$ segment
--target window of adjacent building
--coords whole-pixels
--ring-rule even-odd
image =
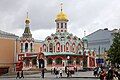
[[[63,32],[63,30],[60,31]]]

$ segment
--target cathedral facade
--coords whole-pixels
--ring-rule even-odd
[[[71,32],[70,34],[67,30],[68,27],[67,24],[69,20],[68,21],[67,15],[63,12],[62,8],[60,12],[58,15],[57,15],[55,20],[56,24],[56,33],[46,37],[44,42],[42,43],[41,48],[41,52],[43,52],[43,54],[44,54],[46,58],[45,59],[45,65],[47,69],[50,69],[54,67],[59,67],[64,68],[66,66],[73,66],[79,69],[82,69],[84,64],[85,64],[86,64],[86,67],[95,67],[95,55],[94,51],[91,51],[87,50],[87,40],[84,39],[84,40],[81,39],[76,36],[74,36]],[[86,62],[84,63],[83,60],[84,59],[86,59]],[[84,52],[83,50],[84,48]]]

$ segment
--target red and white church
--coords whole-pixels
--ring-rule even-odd
[[[59,67],[64,68],[66,66],[73,66],[79,68],[77,69],[82,69],[84,64],[85,67],[92,68],[96,66],[96,58],[95,60],[96,54],[95,55],[94,51],[91,51],[87,50],[87,40],[88,39],[84,38],[82,40],[76,36],[75,36],[71,33],[68,32],[67,29],[68,28],[67,23],[69,21],[66,14],[64,13],[62,9],[61,9],[60,13],[57,15],[55,20],[56,24],[56,33],[46,37],[44,42],[42,43],[41,50],[45,56],[45,66],[47,69],[51,69],[53,67]]]
[[[35,62],[36,60],[36,68],[38,64],[37,59],[39,53],[42,52],[44,54],[45,58],[44,57],[45,63],[45,68],[50,70],[51,68],[55,67],[59,67],[64,68],[66,66],[73,66],[79,69],[82,69],[83,67],[83,66],[88,68],[92,68],[96,67],[96,53],[93,52],[95,51],[91,51],[87,49],[87,39],[85,38],[81,39],[76,36],[75,36],[67,31],[68,26],[67,25],[68,21],[69,21],[67,16],[63,11],[61,7],[61,10],[58,15],[57,15],[55,20],[56,24],[56,33],[52,34],[51,35],[46,37],[45,39],[41,44],[40,51],[38,53],[34,52],[34,47],[33,47],[35,40],[34,42],[34,38],[32,38],[32,35],[30,31],[29,24],[30,22],[27,16],[26,22],[25,20],[26,26],[23,35],[20,39],[21,45],[21,52],[22,53],[18,54],[18,61],[22,61],[24,63],[23,67],[30,67],[32,68]],[[34,63],[32,63],[33,61]]]

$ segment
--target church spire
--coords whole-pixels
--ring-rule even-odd
[[[27,14],[25,22],[26,23],[25,26],[26,26],[23,34],[23,37],[28,38],[32,38],[32,36],[29,26],[30,20],[28,15],[28,11]]]

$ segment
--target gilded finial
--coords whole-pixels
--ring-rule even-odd
[[[30,21],[28,17],[28,13],[27,11],[27,16],[25,22],[27,24],[31,23],[30,22]]]
[[[27,19],[28,17],[28,11],[27,13]]]
[[[61,8],[61,13],[63,9],[62,10],[63,6],[63,3],[60,4]]]

